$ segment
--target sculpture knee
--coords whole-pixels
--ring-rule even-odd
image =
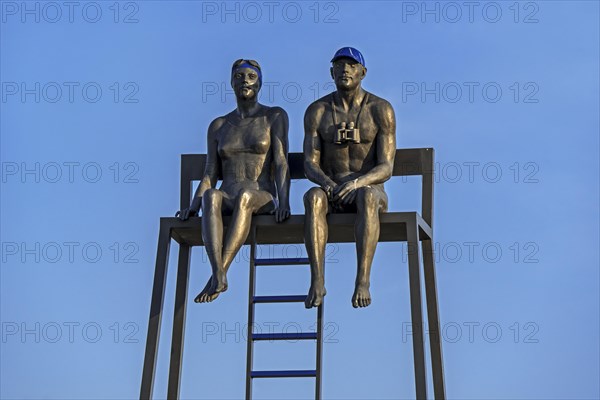
[[[203,210],[220,208],[222,200],[222,193],[217,189],[212,188],[205,191],[202,198],[202,206]]]
[[[236,200],[237,206],[238,208],[242,210],[247,210],[251,208],[253,196],[253,190],[243,189],[238,193],[237,202]]]
[[[358,189],[356,201],[357,209],[359,213],[377,213],[379,207],[379,203],[377,195],[375,192],[375,190],[369,187],[363,187]]]
[[[303,199],[304,201],[305,210],[309,210],[313,211],[318,210],[327,210],[327,205],[328,201],[327,196],[323,190],[319,188],[312,188],[306,192]]]

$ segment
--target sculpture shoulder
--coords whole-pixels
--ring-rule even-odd
[[[318,99],[309,105],[305,113],[305,118],[316,118],[320,115],[322,115],[324,111],[328,108],[332,100],[333,93],[330,93]]]
[[[380,122],[390,122],[395,120],[395,113],[393,108],[390,102],[384,99],[369,92],[368,108],[373,116]]]
[[[229,114],[227,115],[218,117],[213,120],[210,124],[208,129],[208,133],[209,135],[213,134],[221,128],[226,121]]]
[[[372,93],[368,92],[369,94],[369,99],[368,103],[371,107],[373,109],[380,110],[384,112],[389,112],[390,110],[393,111],[393,108],[390,102]]]
[[[281,107],[277,106],[270,107],[268,106],[264,106],[263,105],[265,114],[270,121],[274,121],[280,118],[283,118],[284,120],[288,120],[288,116],[287,112]]]

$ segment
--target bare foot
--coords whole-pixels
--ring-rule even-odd
[[[363,307],[368,307],[371,303],[371,297],[369,289],[369,284],[361,283],[356,284],[354,293],[352,299],[352,304],[354,308]]]
[[[305,300],[305,307],[308,308],[317,307],[321,305],[323,298],[326,294],[326,290],[324,286],[324,282],[316,282],[312,283],[307,296]]]
[[[212,285],[212,276],[207,282],[203,290],[198,294],[194,300],[197,304],[198,303],[210,302],[217,298],[219,294],[218,293],[210,295],[209,294],[210,289]]]
[[[203,290],[197,296],[194,301],[197,303],[212,302],[218,297],[221,292],[225,292],[228,288],[227,279],[225,273],[217,273],[218,279],[213,275],[208,281]]]

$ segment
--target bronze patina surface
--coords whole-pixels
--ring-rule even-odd
[[[212,275],[201,293],[195,298],[195,302],[211,302],[228,288],[226,274],[237,253],[247,238],[250,230],[252,215],[274,213],[276,221],[281,222],[290,216],[289,198],[290,178],[287,161],[288,145],[288,115],[282,108],[264,106],[257,101],[262,82],[262,74],[259,64],[253,60],[240,59],[233,63],[231,74],[231,85],[235,93],[237,106],[235,110],[212,121],[208,129],[207,140],[207,160],[203,177],[190,207],[178,212],[179,218],[185,220],[202,210],[202,237],[212,270]],[[231,215],[231,222],[223,240],[223,215]],[[216,189],[218,177],[222,175],[222,185]]]
[[[357,254],[357,273],[352,303],[354,307],[365,307],[371,305],[370,284],[370,271],[380,232],[379,213],[387,211],[388,201],[383,185],[392,175],[396,145],[396,127],[394,111],[389,102],[364,90],[361,84],[367,73],[364,58],[357,49],[345,47],[337,51],[332,60],[331,75],[335,83],[337,90],[313,102],[306,111],[304,120],[305,136],[304,140],[305,172],[307,178],[320,186],[310,189],[304,196],[306,221],[305,228],[305,242],[311,265],[311,285],[304,305],[308,308],[319,306],[326,293],[324,282],[324,266],[325,248],[328,238],[327,213],[356,213],[354,232]]]

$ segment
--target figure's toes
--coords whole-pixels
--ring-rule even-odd
[[[305,300],[305,308],[319,307],[322,303],[324,297],[326,293],[326,291],[324,288],[315,290],[312,285],[309,291],[309,292]]]
[[[205,302],[205,295],[206,295],[205,291],[203,291],[199,293],[194,300],[196,303],[200,303]]]
[[[360,294],[355,294],[352,299],[352,304],[354,308],[361,308],[369,306],[371,302],[371,298],[368,296],[364,296]]]
[[[307,308],[308,309],[313,307],[312,302],[313,302],[312,297],[310,295],[306,297],[305,302],[305,308]]]
[[[318,307],[319,306],[321,302],[319,296],[313,293],[308,295],[306,300],[305,301],[305,307],[308,308]]]

